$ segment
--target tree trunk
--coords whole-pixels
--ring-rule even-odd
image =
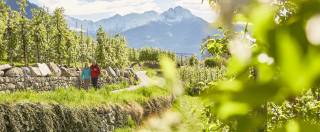
[[[36,52],[37,58],[37,62],[38,64],[41,60],[40,59],[40,52],[39,43],[39,39],[37,40],[38,42],[36,45]]]
[[[28,52],[26,39],[25,30],[25,20],[23,19],[25,19],[23,15],[22,17],[23,23],[21,24],[22,38],[21,37],[22,41],[23,48],[24,60],[25,66],[28,66],[28,62],[29,64],[28,59],[28,54],[27,56]]]

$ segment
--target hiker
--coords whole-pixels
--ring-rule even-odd
[[[91,74],[91,68],[90,68],[88,63],[85,63],[85,67],[82,69],[81,78],[84,82],[83,88],[84,86],[85,90],[88,90],[90,84]]]
[[[100,69],[97,63],[95,62],[97,61],[94,61],[90,68],[91,70],[91,79],[93,87],[98,88],[98,81],[100,73]]]

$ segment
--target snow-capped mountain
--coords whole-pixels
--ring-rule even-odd
[[[76,28],[76,22],[79,28],[82,23],[84,30],[89,29],[88,31],[93,37],[100,25],[111,35],[119,33],[125,36],[129,44],[129,46],[137,48],[144,47],[155,47],[173,50],[177,52],[194,53],[199,53],[200,44],[204,38],[214,33],[218,33],[216,29],[210,26],[210,24],[204,20],[198,17],[193,15],[190,11],[180,6],[172,8],[160,14],[156,12],[152,11],[147,12],[139,14],[134,13],[122,16],[120,15],[116,15],[112,17],[95,22],[84,20],[84,21],[76,19],[70,17],[66,17],[71,28]]]
[[[193,18],[194,17],[190,11],[181,7],[182,6],[179,6],[175,8],[171,8],[167,11],[161,14],[162,21],[165,22],[172,23],[179,22],[183,21],[183,19]]]
[[[162,17],[159,21],[153,21],[145,25],[131,29],[123,33],[129,43],[133,47],[146,47],[150,46],[162,48],[172,50],[181,53],[199,53],[200,45],[203,39],[210,35],[214,34],[219,32],[211,27],[209,23],[202,19],[191,14],[191,12],[181,7],[175,7],[177,8],[172,8],[165,12],[159,15]]]

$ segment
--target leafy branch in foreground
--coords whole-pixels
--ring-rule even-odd
[[[317,84],[320,76],[320,56],[319,39],[315,39],[314,35],[319,34],[319,30],[312,30],[320,28],[318,24],[320,21],[318,14],[320,13],[320,2],[316,0],[302,1],[291,1],[295,6],[295,10],[292,14],[284,15],[285,19],[280,23],[275,19],[284,11],[278,9],[278,5],[283,1],[278,1],[278,4],[273,4],[266,2],[251,0],[239,2],[228,1],[215,1],[220,7],[222,21],[223,19],[226,25],[232,23],[236,15],[240,14],[245,17],[248,22],[252,23],[253,27],[253,36],[257,39],[256,44],[252,45],[240,37],[233,36],[229,43],[229,49],[232,55],[229,60],[227,74],[229,80],[220,82],[209,89],[204,97],[215,102],[215,112],[220,119],[230,121],[236,121],[237,123],[233,124],[234,130],[239,131],[256,131],[260,130],[267,131],[267,102],[281,103],[286,100],[289,100],[304,93]],[[299,128],[305,128],[304,124],[297,121],[309,120],[296,118],[287,122],[287,131],[299,131]],[[252,68],[256,73],[254,79],[250,78]],[[315,125],[319,123],[312,123]]]

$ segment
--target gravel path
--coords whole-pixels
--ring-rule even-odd
[[[140,81],[140,84],[128,87],[128,88],[117,90],[112,91],[111,93],[116,93],[124,91],[132,91],[145,86],[148,86],[150,81],[148,76],[146,75],[146,71],[137,71],[136,74],[138,77]]]

